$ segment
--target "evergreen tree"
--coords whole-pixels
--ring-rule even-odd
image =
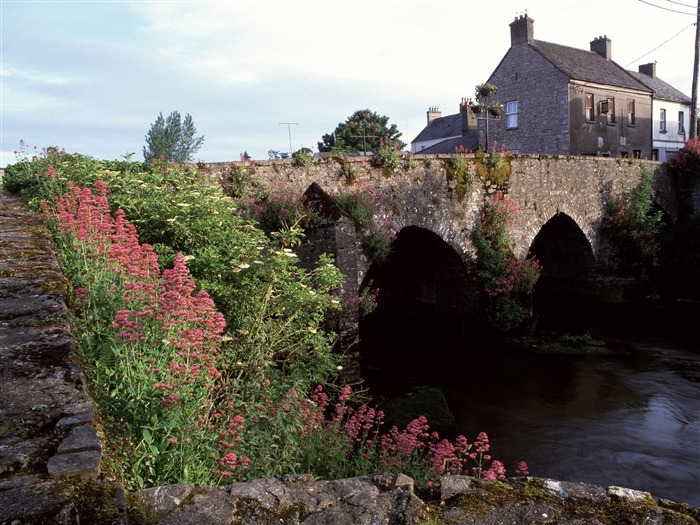
[[[322,141],[318,142],[319,151],[326,152],[336,149],[355,152],[371,151],[378,152],[381,138],[387,137],[390,143],[400,143],[403,148],[403,144],[399,139],[401,134],[395,124],[388,125],[389,117],[381,116],[369,109],[356,110],[346,121],[338,124],[333,133],[323,135]]]
[[[144,158],[146,162],[162,157],[166,160],[181,164],[192,161],[194,155],[200,148],[204,141],[204,136],[196,137],[196,130],[191,116],[187,114],[183,120],[178,111],[174,111],[165,119],[161,112],[149,130],[145,138],[146,144],[143,149]]]

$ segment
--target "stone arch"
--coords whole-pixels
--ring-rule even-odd
[[[380,323],[382,332],[386,334],[396,329],[406,332],[408,328],[417,332],[428,331],[434,336],[433,328],[437,326],[450,330],[461,330],[470,317],[472,300],[467,267],[461,255],[437,234],[425,228],[414,226],[406,226],[399,231],[386,260],[372,262],[362,282],[361,291],[370,285],[379,289],[377,310],[360,323],[363,337],[377,335]]]
[[[576,221],[567,214],[561,212],[553,215],[540,229],[529,248],[528,256],[536,258],[542,267],[542,272],[534,293],[536,313],[545,314],[551,309],[555,311],[563,307],[568,310],[573,305],[580,305],[591,294],[596,260],[591,243]]]

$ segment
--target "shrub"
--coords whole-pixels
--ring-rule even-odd
[[[688,140],[683,147],[674,155],[668,160],[668,169],[671,176],[675,179],[681,200],[680,205],[687,209],[693,186],[700,181],[700,137],[695,137]]]
[[[658,236],[662,226],[662,211],[653,212],[654,191],[652,187],[653,174],[645,164],[641,169],[640,182],[636,187],[625,193],[619,198],[611,201],[608,206],[607,215],[602,224],[602,230],[611,243],[615,265],[615,271],[622,276],[634,276],[644,280],[648,277],[649,272],[656,264],[656,259],[659,249]]]
[[[389,216],[382,221],[376,217],[381,207],[381,201],[375,194],[371,187],[363,181],[359,181],[352,189],[342,190],[336,197],[337,203],[353,220],[362,238],[362,245],[368,255],[372,258],[381,260],[386,258],[390,252],[391,244],[395,238],[395,233],[390,225],[391,220]]]
[[[446,169],[448,177],[456,180],[457,194],[459,200],[461,201],[465,195],[468,189],[474,182],[476,174],[476,169],[473,162],[467,155],[471,152],[462,146],[457,146],[453,155],[448,160],[446,164]]]
[[[392,170],[400,166],[401,161],[401,151],[402,143],[399,141],[391,141],[388,136],[385,136],[380,139],[380,145],[378,150],[371,159],[372,165],[389,170]]]
[[[540,274],[540,268],[536,259],[523,259],[515,257],[510,231],[514,223],[516,211],[515,204],[508,196],[499,192],[494,195],[493,199],[485,204],[479,223],[473,230],[472,237],[476,251],[475,267],[475,276],[480,285],[486,305],[487,319],[492,326],[503,331],[508,331],[521,325],[528,315],[528,310],[524,304],[524,299],[531,295]]]
[[[500,188],[504,187],[508,182],[511,172],[510,156],[504,144],[499,145],[494,141],[490,152],[476,151],[475,156],[477,162],[476,171],[477,176],[483,181],[491,183]]]

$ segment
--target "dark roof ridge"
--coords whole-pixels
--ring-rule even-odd
[[[530,46],[558,69],[571,79],[608,85],[652,93],[650,88],[639,81],[625,69],[614,61],[606,59],[596,52],[565,45],[534,39]]]

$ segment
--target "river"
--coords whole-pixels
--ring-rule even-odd
[[[467,336],[455,341],[415,337],[400,339],[388,337],[368,337],[363,343],[363,362],[370,387],[381,395],[395,395],[416,385],[436,385],[443,393],[456,420],[460,432],[472,440],[482,430],[490,436],[494,458],[502,460],[511,471],[521,458],[527,461],[531,475],[607,486],[616,485],[651,492],[653,496],[700,506],[700,352],[692,337],[698,330],[697,323],[678,337],[678,323],[672,326],[663,321],[650,324],[648,316],[624,327],[615,323],[607,326],[608,338],[613,324],[618,347],[622,336],[626,351],[615,355],[553,355],[501,347],[483,342],[470,342]]]

